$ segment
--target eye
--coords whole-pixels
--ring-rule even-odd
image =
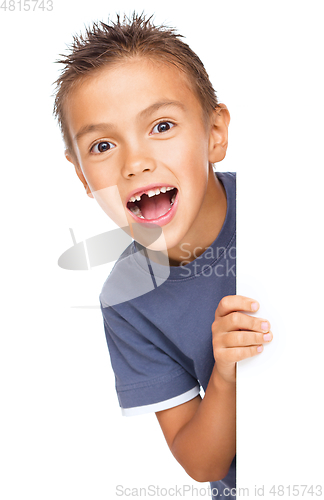
[[[171,122],[167,121],[162,121],[164,122],[160,122],[156,125],[154,127],[151,133],[154,134],[158,134],[166,132],[172,128],[175,124]]]
[[[116,147],[113,143],[106,141],[102,141],[93,145],[90,150],[91,153],[98,154],[103,153],[107,151]]]

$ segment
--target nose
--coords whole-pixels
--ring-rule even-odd
[[[129,151],[125,157],[124,161],[123,170],[122,172],[125,178],[130,178],[134,176],[139,175],[146,172],[152,172],[156,169],[155,161],[150,157],[143,152],[145,151],[139,152]]]

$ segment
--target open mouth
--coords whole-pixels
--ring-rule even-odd
[[[133,195],[127,203],[127,208],[137,217],[147,220],[155,220],[166,215],[171,209],[175,201],[177,194],[177,188],[168,186],[169,187],[163,186],[163,187],[151,189],[144,193]]]

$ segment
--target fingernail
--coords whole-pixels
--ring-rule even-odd
[[[257,349],[258,354],[259,353],[263,351],[263,346],[258,346]]]
[[[261,325],[261,329],[266,332],[269,330],[269,323],[267,322],[262,322]]]
[[[264,334],[263,337],[264,341],[270,341],[272,337],[271,333],[266,333],[268,334]]]
[[[253,302],[251,305],[251,310],[253,311],[257,311],[259,307],[259,304],[257,302]]]

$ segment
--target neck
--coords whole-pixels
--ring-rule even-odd
[[[225,219],[227,207],[226,194],[223,186],[216,176],[210,164],[209,175],[207,189],[203,204],[193,226],[190,229],[182,241],[176,246],[168,250],[169,261],[171,266],[178,266],[192,261],[204,252],[212,243],[217,237],[223,225]]]

